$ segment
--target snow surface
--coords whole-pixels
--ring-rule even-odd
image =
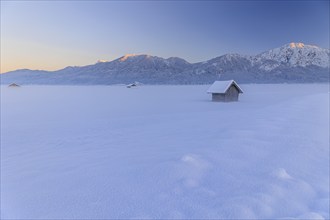
[[[240,101],[235,103],[211,103],[211,96],[205,92],[209,86],[143,86],[128,90],[125,86],[25,86],[18,88],[1,87],[1,218],[42,219],[163,218],[196,218],[237,219],[260,218],[329,219],[329,84],[240,85],[245,93],[240,96]]]

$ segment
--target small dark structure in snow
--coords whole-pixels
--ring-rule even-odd
[[[243,91],[242,90],[234,80],[230,80],[228,81],[215,81],[212,85],[207,91],[207,93],[211,93],[212,95],[212,101],[223,102],[227,102],[238,101],[238,99],[239,93],[243,93]]]
[[[125,87],[129,88],[139,86],[142,84],[138,82],[133,82],[135,83],[129,84]]]
[[[136,87],[138,85],[134,83],[130,84],[129,85],[128,83],[127,88]]]
[[[13,83],[8,86],[9,87],[20,87],[18,84],[14,83]]]

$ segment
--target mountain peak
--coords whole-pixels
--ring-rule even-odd
[[[268,70],[276,68],[281,64],[292,67],[296,67],[317,66],[325,68],[329,67],[329,50],[325,49],[312,45],[307,45],[303,43],[296,43],[292,42],[281,47],[269,50],[260,54],[255,57],[254,62],[256,61],[259,63],[265,63],[265,60],[270,60],[278,64],[275,65],[271,64],[270,66],[265,64],[261,67]]]
[[[304,43],[300,43],[299,41],[299,43],[291,42],[289,45],[290,48],[301,48],[305,47],[305,44]]]
[[[98,60],[97,63],[103,63],[108,62],[110,61],[104,60]]]
[[[299,49],[310,49],[315,48],[313,49],[318,49],[319,47],[315,45],[309,45],[299,42],[292,42],[290,43],[285,45],[281,48],[285,47],[283,48]]]
[[[120,58],[120,61],[124,61],[128,59],[130,57],[138,56],[135,54],[127,54]]]
[[[124,61],[125,61],[130,58],[133,57],[145,56],[147,58],[152,57],[150,55],[142,54],[127,54],[125,55],[118,59],[123,62]]]

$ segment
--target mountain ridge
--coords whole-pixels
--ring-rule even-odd
[[[59,70],[53,71],[20,69],[1,74],[1,84],[8,84],[14,82],[22,84],[107,84],[128,83],[134,81],[138,81],[149,84],[199,84],[210,83],[216,80],[234,79],[239,82],[248,83],[315,82],[329,82],[329,50],[312,45],[306,45],[302,43],[289,43],[277,48],[272,49],[255,55],[241,55],[237,53],[226,54],[202,62],[192,63],[178,57],[163,58],[146,54],[127,54],[111,61],[98,61],[94,64],[83,66],[69,66]]]

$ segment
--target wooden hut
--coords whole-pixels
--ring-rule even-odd
[[[242,90],[234,80],[231,80],[227,81],[215,81],[207,91],[207,93],[211,93],[212,95],[212,101],[221,102],[227,102],[238,101],[238,99],[239,93],[243,93],[243,91]]]

